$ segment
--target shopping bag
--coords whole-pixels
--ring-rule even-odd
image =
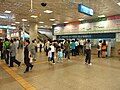
[[[31,56],[30,58],[30,63],[32,63],[33,62],[33,58]]]

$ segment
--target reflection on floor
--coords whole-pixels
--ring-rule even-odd
[[[17,75],[18,75],[31,85],[37,89],[35,90],[120,90],[120,63],[119,59],[115,57],[109,58],[98,58],[94,55],[93,57],[92,55],[92,66],[85,65],[84,62],[84,57],[83,55],[71,57],[71,61],[66,60],[68,59],[63,59],[63,63],[57,63],[54,65],[52,65],[47,62],[47,58],[44,53],[38,53],[37,56],[38,54],[37,62],[34,63],[34,67],[32,71],[29,72],[24,74],[25,67],[23,64],[19,69],[16,65],[15,68],[11,68],[12,71]],[[22,90],[24,89],[22,85],[21,87],[18,82],[9,75],[1,68],[0,69],[0,77],[2,77],[2,80],[0,80],[0,90]],[[18,59],[22,61],[22,57],[19,53],[18,58]],[[4,87],[7,85],[9,87]],[[1,87],[2,85],[2,89]]]

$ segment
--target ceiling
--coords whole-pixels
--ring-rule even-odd
[[[40,21],[45,22],[42,24],[38,24],[41,25],[52,26],[53,23],[62,23],[66,21],[70,22],[74,21],[78,21],[79,18],[89,19],[90,18],[95,18],[99,15],[103,15],[109,16],[113,15],[120,14],[120,6],[116,4],[119,2],[120,2],[120,0],[32,0],[33,1],[32,6],[33,6],[31,11],[31,0],[4,0],[0,0],[0,14],[4,14],[5,9],[6,10],[10,10],[11,11],[11,15],[15,17],[13,18],[15,19],[9,20],[0,19],[0,24],[8,24],[16,22],[14,21],[21,22],[23,18],[29,20],[26,23],[26,25],[34,22],[35,23],[39,23]],[[78,12],[77,7],[79,3],[82,3],[87,6],[91,7],[94,11],[94,15],[91,17]],[[54,11],[50,14],[44,13],[45,10],[51,10]],[[35,18],[31,18],[31,15],[36,15],[39,17]],[[42,3],[46,3],[48,4],[44,7],[40,4]],[[50,21],[51,18],[55,18],[55,21]]]

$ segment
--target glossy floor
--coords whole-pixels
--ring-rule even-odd
[[[84,62],[84,57],[83,55],[71,57],[71,61],[66,60],[68,59],[63,59],[63,63],[57,63],[54,65],[52,65],[47,62],[47,58],[44,53],[37,53],[38,59],[37,57],[37,62],[34,63],[34,66],[33,70],[29,72],[24,74],[25,67],[26,66],[22,65],[18,68],[16,65],[14,68],[9,68],[13,71],[18,75],[21,77],[31,85],[37,90],[120,90],[120,63],[119,58],[114,57],[110,58],[97,58],[96,55],[93,55],[92,58],[92,66],[85,65]],[[25,88],[16,80],[3,69],[1,67],[3,66],[1,65],[0,70],[0,90],[24,90]],[[21,58],[20,51],[17,57],[18,57],[19,60],[23,60]],[[2,60],[2,64],[4,64],[3,62]]]

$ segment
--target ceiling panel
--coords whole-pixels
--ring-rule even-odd
[[[38,23],[40,21],[44,21],[45,23],[39,25],[46,25],[50,26],[55,22],[52,22],[48,19],[53,18],[55,18],[58,23],[63,23],[65,21],[75,21],[79,19],[77,18],[86,18],[84,19],[94,18],[98,16],[99,15],[103,14],[107,16],[113,15],[120,14],[120,6],[117,5],[118,2],[120,2],[120,0],[33,0],[33,8],[31,11],[31,4],[30,0],[0,0],[0,12],[1,14],[4,13],[5,10],[11,10],[15,17],[15,20],[21,22],[22,17],[23,18],[28,19],[28,23],[34,22]],[[77,7],[79,3],[83,3],[85,5],[90,7],[94,9],[95,13],[93,17],[82,14],[78,12]],[[54,11],[52,12],[54,13],[48,14],[44,13],[44,10],[48,10],[46,9]],[[47,3],[47,6],[45,7],[41,6],[41,4],[42,2]],[[1,23],[8,23],[11,21],[7,21],[9,22],[0,19],[1,21]],[[39,17],[37,18],[33,18],[29,17],[32,15],[36,15]],[[13,22],[12,20],[11,22]]]

